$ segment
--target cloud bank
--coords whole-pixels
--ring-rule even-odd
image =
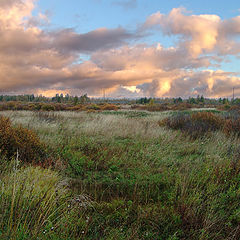
[[[239,57],[240,49],[240,43],[238,38],[240,34],[240,15],[231,19],[222,20],[218,15],[191,15],[185,9],[179,8],[173,9],[168,15],[157,12],[148,17],[134,32],[121,27],[113,29],[101,28],[85,33],[80,33],[72,29],[61,29],[49,31],[40,27],[40,22],[49,22],[48,16],[41,13],[36,17],[32,15],[36,0],[0,0],[0,93],[45,93],[50,95],[59,92],[74,94],[87,93],[92,96],[102,96],[103,88],[109,97],[137,97],[141,96],[172,97],[179,96],[186,97],[201,94],[210,97],[231,96],[231,90],[233,86],[240,89],[240,80],[239,73],[221,71],[221,65],[229,56]],[[159,43],[148,45],[141,37],[152,33],[178,37],[175,46],[165,48]],[[211,71],[212,66],[219,70]]]

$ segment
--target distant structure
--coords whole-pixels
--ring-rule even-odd
[[[105,93],[105,89],[103,89],[103,97],[104,101],[106,97]]]
[[[233,97],[232,97],[234,101],[234,96],[235,98],[234,93],[235,88],[233,86]]]

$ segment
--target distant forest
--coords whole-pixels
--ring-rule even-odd
[[[137,99],[132,99],[124,98],[120,99],[108,98],[90,98],[85,94],[81,96],[71,96],[68,94],[65,95],[61,94],[57,94],[53,97],[46,97],[41,95],[37,96],[32,94],[28,95],[0,95],[0,102],[18,101],[19,102],[34,102],[57,103],[67,103],[77,105],[77,104],[96,103],[106,102],[110,103],[129,104],[142,104],[161,103],[159,104],[166,103],[172,103],[176,104],[185,102],[191,104],[213,104],[217,105],[222,104],[234,104],[240,105],[240,99],[238,98],[233,99],[223,98],[217,98],[219,99],[211,98],[205,98],[204,96],[190,97],[188,99],[184,99],[180,97],[174,98],[149,98],[145,97]]]

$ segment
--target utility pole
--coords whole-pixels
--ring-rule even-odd
[[[103,89],[103,98],[105,102],[105,89]]]
[[[234,100],[234,92],[235,88],[233,86],[233,102]]]

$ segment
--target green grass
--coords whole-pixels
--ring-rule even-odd
[[[148,112],[142,111],[102,111],[104,112],[100,112],[99,114],[112,115],[120,115],[124,116],[128,118],[134,118],[145,117],[153,115]]]
[[[2,236],[13,232],[15,239],[26,239],[33,236],[37,236],[41,239],[171,239],[239,239],[240,235],[239,227],[240,215],[240,140],[233,137],[226,137],[221,131],[216,131],[210,136],[193,140],[183,135],[178,131],[169,130],[159,126],[158,121],[172,114],[167,112],[144,115],[145,112],[136,113],[133,118],[128,116],[133,113],[110,112],[99,113],[71,113],[65,112],[55,113],[55,118],[50,121],[40,120],[36,113],[26,112],[2,112],[2,114],[10,116],[14,124],[20,123],[24,126],[35,130],[43,142],[47,144],[51,155],[55,160],[55,165],[52,170],[35,167],[25,167],[10,171],[2,170],[1,185],[5,186],[0,203],[5,217],[1,219]],[[36,203],[41,199],[44,218],[39,220],[36,213],[40,210]],[[24,206],[28,209],[33,209],[30,222],[27,213],[16,206]],[[58,195],[61,207],[56,202],[56,189],[60,189]],[[32,229],[21,223],[32,224]],[[18,214],[23,217],[14,219]],[[59,185],[63,181],[68,185]],[[8,165],[7,169],[14,168]]]
[[[18,168],[15,162],[12,171],[10,167],[8,167],[8,171],[2,173],[1,180],[1,186],[0,207],[1,211],[0,224],[1,228],[0,237],[2,239],[35,239],[38,237],[45,240],[45,236],[50,235],[62,227],[63,222],[58,220],[63,219],[63,216],[67,214],[68,209],[67,206],[70,199],[70,194],[59,174],[50,170],[37,167]]]

